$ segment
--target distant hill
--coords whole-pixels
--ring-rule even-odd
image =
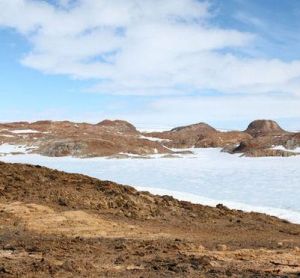
[[[275,121],[269,120],[257,120],[252,122],[245,131],[229,131],[225,132],[219,131],[205,123],[200,123],[184,126],[174,128],[168,131],[143,133],[137,130],[135,126],[128,122],[119,120],[104,120],[97,124],[81,123],[75,123],[68,121],[40,121],[31,123],[27,122],[19,122],[0,124],[0,146],[6,144],[18,146],[22,146],[27,149],[26,153],[36,153],[47,156],[58,157],[63,156],[88,157],[95,157],[112,156],[121,158],[125,158],[134,155],[140,157],[156,154],[164,154],[168,157],[172,157],[173,149],[198,148],[220,148],[230,153],[241,153],[248,156],[290,156],[298,154],[297,148],[300,148],[300,133],[294,133],[283,130]],[[20,152],[16,149],[16,153]]]

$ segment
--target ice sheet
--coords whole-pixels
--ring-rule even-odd
[[[267,157],[255,158],[241,157],[220,152],[220,149],[195,149],[195,155],[187,156],[180,158],[166,158],[140,159],[113,159],[97,158],[81,159],[68,157],[58,158],[51,158],[33,154],[0,157],[4,161],[37,164],[69,172],[80,173],[102,179],[109,180],[138,187],[146,187],[152,190],[161,190],[177,197],[179,191],[181,198],[193,196],[192,201],[201,203],[207,199],[211,204],[222,203],[234,208],[264,212],[287,219],[294,222],[300,223],[300,156],[290,157]]]

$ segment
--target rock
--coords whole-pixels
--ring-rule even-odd
[[[216,247],[217,250],[220,251],[226,251],[228,249],[227,245],[223,244],[218,244]]]
[[[216,207],[217,208],[221,210],[228,210],[230,209],[222,204],[217,204]]]
[[[115,121],[109,120],[103,120],[96,125],[99,126],[110,128],[116,130],[120,132],[127,132],[134,133],[138,133],[138,132],[134,126],[128,122],[120,120],[113,120]]]
[[[193,124],[191,125],[178,127],[171,129],[171,132],[184,132],[182,131],[189,132],[197,132],[198,134],[202,134],[212,132],[216,132],[218,131],[209,125],[205,123],[196,123],[198,124]]]
[[[279,124],[274,121],[270,120],[257,120],[250,123],[245,132],[248,133],[254,137],[263,136],[273,134],[281,134],[286,132],[279,126]]]
[[[201,244],[198,246],[198,250],[201,251],[206,250],[206,248],[202,245]]]
[[[192,151],[188,150],[184,150],[182,151],[174,151],[175,154],[190,155],[194,154]]]
[[[278,248],[282,248],[284,246],[283,242],[278,242],[277,245]]]
[[[107,159],[127,159],[131,157],[127,154],[116,154],[114,155],[108,156]]]
[[[168,155],[163,155],[162,158],[182,158],[180,156],[171,154],[166,154]]]

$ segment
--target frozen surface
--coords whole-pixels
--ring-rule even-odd
[[[14,153],[22,154],[26,154],[35,149],[37,147],[33,146],[19,145],[14,145],[6,143],[0,145],[0,156],[6,156],[10,155]]]
[[[80,173],[106,180],[112,180],[119,183],[132,185],[140,189],[144,188],[154,193],[172,195],[180,199],[211,205],[222,203],[232,208],[264,212],[284,218],[300,224],[300,156],[288,157],[247,158],[220,152],[220,149],[196,149],[194,155],[186,156],[182,158],[162,158],[144,159],[112,159],[100,158],[80,159],[68,157],[60,158],[52,158],[35,155],[21,155],[0,157],[2,161],[38,164],[48,167],[75,173]]]
[[[36,133],[40,133],[39,131],[30,129],[23,129],[21,130],[10,130],[9,132],[17,134],[21,134]]]
[[[300,147],[298,147],[294,149],[287,149],[283,146],[279,145],[280,146],[275,146],[271,149],[277,150],[281,150],[286,151],[299,153],[298,152],[300,153]]]
[[[169,139],[163,139],[155,137],[146,136],[142,136],[142,135],[138,137],[141,139],[146,139],[150,141],[158,141],[156,142],[170,141]]]
[[[17,153],[25,153],[27,148],[26,146],[20,145],[13,145],[5,143],[5,144],[0,145],[0,154],[4,154]]]

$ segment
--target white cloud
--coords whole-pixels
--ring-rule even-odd
[[[260,28],[265,28],[266,26],[264,22],[260,19],[254,16],[247,14],[244,13],[239,11],[234,15],[234,19],[235,18],[240,21],[246,24],[254,25],[255,27]]]
[[[59,6],[66,8],[69,7],[70,3],[71,5],[72,0],[58,0],[57,2]]]
[[[242,120],[246,119],[267,118],[281,118],[283,114],[281,110],[284,110],[284,117],[288,118],[299,117],[300,99],[295,97],[286,97],[273,95],[271,98],[264,95],[259,98],[252,96],[224,96],[190,97],[165,98],[154,101],[151,105],[151,110],[157,111],[161,116],[161,113],[172,114],[178,114],[179,117],[185,117],[182,115],[187,115],[187,117],[196,117],[210,121],[217,119],[222,119],[231,120],[238,119]]]
[[[23,65],[51,74],[64,74],[75,78],[100,80],[91,90],[108,94],[159,95],[175,95],[210,89],[217,90],[226,93],[252,93],[283,92],[295,94],[300,93],[300,61],[286,62],[275,59],[274,60],[247,58],[234,54],[236,49],[242,52],[244,48],[249,48],[255,40],[255,35],[213,26],[211,22],[214,13],[207,2],[192,0],[86,0],[72,1],[58,0],[56,6],[43,1],[23,0],[0,0],[0,25],[15,29],[28,38],[32,46],[31,52],[26,54],[22,61]],[[226,53],[220,50],[231,50],[231,54]]]

